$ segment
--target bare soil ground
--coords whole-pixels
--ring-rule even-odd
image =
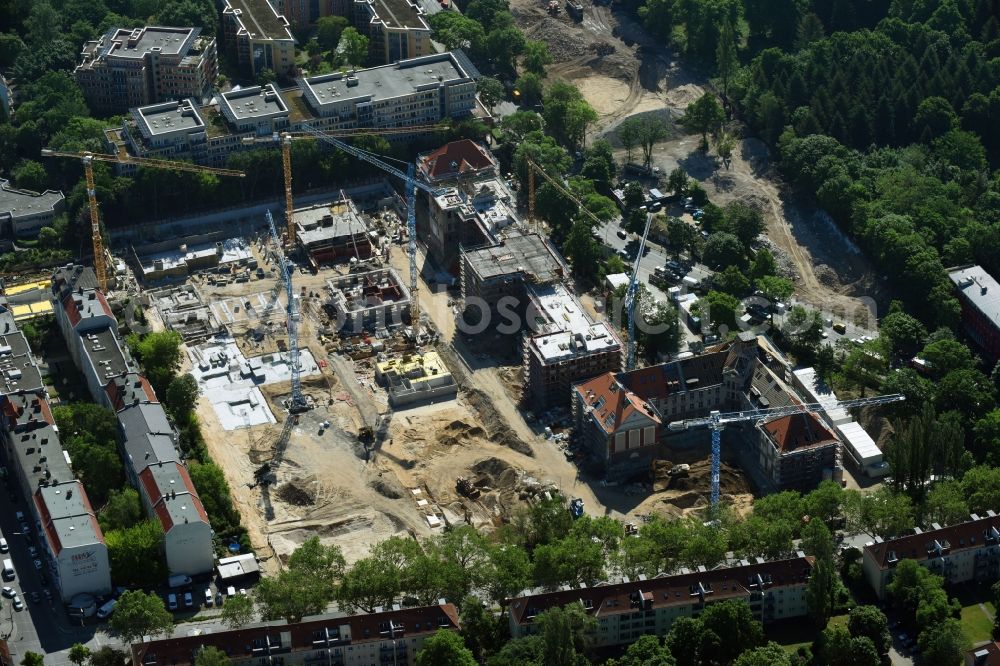
[[[722,205],[739,199],[761,208],[767,221],[765,242],[796,284],[796,299],[847,317],[868,305],[864,298],[881,299],[873,268],[822,214],[794,199],[774,172],[765,145],[750,136],[741,140],[728,170],[716,158],[697,151],[697,138],[682,131],[674,124],[688,105],[702,95],[708,82],[705,77],[681,64],[669,50],[657,42],[624,10],[606,5],[585,3],[583,21],[576,22],[562,9],[557,17],[548,16],[543,0],[513,0],[510,7],[518,24],[530,38],[546,41],[555,62],[549,67],[550,79],[562,78],[573,82],[601,116],[590,132],[590,138],[608,137],[615,146],[614,129],[623,119],[640,114],[657,114],[668,120],[674,128],[672,137],[655,148],[652,162],[666,173],[680,165],[704,186],[713,202]],[[624,149],[615,154],[624,162]]]

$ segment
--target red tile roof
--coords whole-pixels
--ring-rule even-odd
[[[604,432],[608,434],[614,433],[627,419],[638,413],[658,424],[661,420],[647,407],[646,402],[620,385],[614,373],[609,372],[576,385],[573,389],[582,396],[585,405],[593,407],[593,416]]]
[[[150,466],[144,469],[139,475],[139,482],[163,527],[165,533],[171,529],[174,523],[167,503],[182,501],[191,506],[203,522],[208,523],[209,519],[206,512],[187,471],[183,466],[175,462],[168,462]],[[160,475],[160,481],[168,480],[177,487],[161,487],[156,475]]]
[[[28,420],[40,424],[56,425],[47,399],[37,394],[5,396],[0,408],[7,422],[7,429],[13,431],[17,425],[19,419],[27,408],[29,411]]]
[[[79,322],[82,319],[72,293],[63,298],[62,303],[72,327],[75,327]]]
[[[649,603],[647,609],[689,605],[704,592],[706,601],[749,597],[751,586],[763,581],[765,589],[805,584],[812,570],[814,558],[810,556],[775,561],[742,565],[627,582],[551,592],[515,598],[507,602],[512,619],[519,624],[528,624],[539,613],[550,608],[580,601],[590,614],[596,617],[613,614],[627,614],[635,612],[640,598]]]
[[[966,651],[965,656],[965,664],[969,666],[1000,666],[1000,642],[993,641]],[[976,661],[976,655],[985,652],[985,658],[981,661]]]
[[[486,150],[470,139],[463,139],[449,143],[426,156],[421,165],[422,171],[431,179],[438,179],[457,176],[495,167],[495,163]]]
[[[397,638],[431,635],[441,629],[458,630],[460,626],[457,609],[452,603],[439,605],[348,616],[317,616],[292,624],[281,621],[230,630],[223,629],[215,632],[189,636],[179,635],[132,644],[131,649],[134,664],[155,664],[167,666],[185,666],[194,662],[194,656],[202,647],[213,646],[226,653],[232,661],[267,655],[265,640],[279,641],[284,633],[288,634],[289,642],[281,644],[281,654],[311,652],[323,649],[385,641],[393,635]],[[391,633],[387,627],[390,621],[394,629]],[[272,642],[272,649],[278,648]]]
[[[822,423],[815,414],[794,414],[766,422],[762,427],[780,452],[786,452],[833,443],[840,441]]]
[[[1000,545],[1000,516],[978,517],[974,520],[942,528],[923,531],[918,533],[865,546],[864,550],[880,568],[885,569],[894,564],[893,559],[913,559],[919,561],[938,556],[934,547],[936,542],[952,553],[960,550],[981,548],[988,542],[993,545]]]
[[[117,377],[113,379],[106,385],[105,390],[108,395],[113,408],[116,412],[131,404],[133,399],[142,395],[146,396],[144,402],[156,403],[158,401],[154,391],[145,376],[133,373],[129,373],[123,377]]]

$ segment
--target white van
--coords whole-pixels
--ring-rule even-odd
[[[2,576],[4,580],[9,581],[13,580],[15,577],[15,572],[13,564],[11,559],[3,559],[3,565]]]
[[[106,603],[97,610],[97,617],[101,619],[105,619],[109,617],[113,612],[117,604],[117,600],[112,599]]]
[[[9,551],[9,547],[8,543],[5,538],[0,537],[0,553],[6,553]]]

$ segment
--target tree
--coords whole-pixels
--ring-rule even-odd
[[[585,219],[577,219],[572,225],[563,246],[564,253],[568,256],[574,272],[580,276],[593,277],[600,258],[600,248],[593,234],[590,221]]]
[[[667,187],[675,196],[682,197],[687,191],[689,183],[689,178],[685,170],[681,167],[677,167],[668,174]]]
[[[741,309],[741,303],[735,296],[717,291],[711,291],[699,302],[703,304],[702,311],[713,328],[718,329],[722,326],[726,326],[729,331],[735,331],[737,327],[736,320],[737,314]]]
[[[433,31],[432,36],[434,40],[444,44],[448,50],[467,49],[473,57],[479,59],[486,39],[486,32],[480,23],[457,12],[439,12],[429,16],[428,21]]]
[[[655,144],[667,138],[669,134],[665,121],[657,115],[653,117],[644,119],[640,126],[639,141],[643,154],[643,166],[649,168],[652,157],[652,150]]]
[[[759,210],[737,200],[725,207],[726,218],[730,230],[743,244],[746,248],[750,247],[752,242],[763,232],[765,226],[762,214]]]
[[[486,607],[480,599],[474,596],[468,596],[461,604],[460,624],[465,643],[478,663],[484,663],[488,657],[500,651],[504,645],[507,632],[506,620],[501,616],[494,616],[492,610]]]
[[[544,109],[543,114],[547,127],[561,143],[572,149],[582,144],[587,127],[598,119],[597,114],[575,86],[564,81],[556,81],[549,86],[544,96]]]
[[[975,361],[969,348],[953,339],[946,338],[929,341],[920,353],[920,357],[929,363],[933,371],[941,376],[947,373],[958,370],[970,370],[975,368]]]
[[[863,532],[869,536],[887,538],[901,533],[914,525],[912,504],[906,495],[894,492],[889,488],[884,486],[873,492],[863,494],[856,491],[845,491],[843,505],[848,529]]]
[[[20,663],[21,666],[44,666],[44,655],[30,651],[26,651]]]
[[[942,525],[952,525],[967,520],[970,512],[960,482],[956,480],[943,480],[935,483],[927,493],[923,508],[926,521],[938,523]]]
[[[954,618],[947,618],[943,622],[930,626],[919,634],[918,643],[922,656],[922,662],[931,666],[952,666],[960,661],[966,645],[966,639],[960,622]]]
[[[527,554],[522,548],[507,544],[499,544],[488,549],[487,553],[488,559],[482,574],[483,583],[490,600],[497,604],[502,604],[506,598],[510,598],[522,591],[531,583],[531,564]]]
[[[888,625],[888,621],[884,613],[877,607],[870,605],[860,605],[851,609],[849,613],[848,629],[852,637],[866,637],[872,641],[879,655],[887,654],[891,645],[892,638]]]
[[[162,599],[154,593],[147,593],[137,590],[127,590],[120,596],[110,621],[110,626],[123,640],[124,644],[130,644],[146,636],[162,633],[169,635],[173,632],[173,616],[165,607]]]
[[[344,577],[345,561],[338,546],[323,546],[317,537],[312,537],[296,549],[289,559],[288,566],[276,576],[263,579],[256,588],[256,599],[259,604],[262,618],[268,620],[283,618],[290,622],[299,621],[303,616],[322,613],[337,594],[337,581]]]
[[[688,130],[702,135],[702,142],[703,148],[707,148],[708,142],[708,134],[715,131],[725,119],[725,113],[713,94],[705,93],[702,97],[689,105],[680,121]]]
[[[337,50],[342,52],[347,63],[356,68],[364,67],[368,58],[369,38],[358,32],[354,26],[343,28]]]
[[[993,409],[975,422],[973,429],[973,452],[978,462],[985,462],[993,466],[1000,464],[1000,409]]]
[[[128,336],[127,341],[133,352],[137,355],[154,390],[159,395],[165,395],[169,384],[180,365],[182,356],[181,345],[183,341],[179,333],[175,331],[157,331],[149,333],[141,338],[134,334]]]
[[[492,77],[484,76],[476,82],[477,93],[480,99],[483,104],[491,114],[496,106],[505,98],[505,90],[503,84],[497,79]]]
[[[76,643],[70,647],[69,660],[77,666],[81,666],[90,659],[91,650],[81,643]]]
[[[838,575],[833,562],[829,559],[818,559],[815,563],[807,585],[806,596],[809,612],[817,627],[825,627],[834,612],[834,602],[838,585]]]
[[[746,601],[734,599],[711,604],[706,607],[699,618],[706,631],[727,639],[719,646],[715,661],[722,663],[731,663],[742,651],[765,645],[762,623],[756,619]]]
[[[750,281],[736,265],[730,265],[723,271],[715,276],[713,285],[719,290],[738,297],[745,295],[750,289]]]
[[[636,209],[642,206],[645,201],[645,195],[641,184],[632,180],[625,187],[623,193],[623,198],[626,209]]]
[[[18,188],[37,192],[41,192],[45,190],[49,177],[43,165],[33,160],[24,160],[13,169],[12,174],[15,182]]]
[[[820,635],[813,647],[813,663],[835,666],[879,666],[881,659],[875,646],[868,637],[852,637],[847,628],[842,625],[834,625],[825,629]]]
[[[231,629],[238,629],[254,621],[256,615],[254,602],[248,595],[237,595],[228,598],[222,608],[220,617],[223,623]]]
[[[325,51],[329,51],[335,49],[339,44],[342,33],[350,24],[346,17],[333,15],[320,17],[316,22],[317,29],[315,38],[321,48]]]
[[[652,362],[662,354],[669,354],[677,352],[682,338],[677,308],[646,296],[638,303],[636,315],[637,339],[647,359]]]
[[[939,137],[956,127],[958,123],[957,117],[949,102],[941,97],[933,96],[927,98],[920,102],[913,120],[914,136],[922,141]]]
[[[548,45],[545,41],[529,40],[525,42],[524,49],[522,56],[522,63],[527,72],[533,73],[542,78],[546,77],[546,66],[552,63],[553,61],[548,49]]]
[[[710,235],[705,244],[702,256],[704,263],[714,270],[721,270],[728,266],[744,267],[745,263],[744,246],[735,235],[725,232],[718,232]]]
[[[490,30],[486,36],[485,45],[485,51],[488,59],[496,71],[509,76],[515,72],[515,65],[516,59],[524,50],[526,41],[523,33],[515,25],[507,25]],[[508,12],[505,16],[511,16]]]
[[[139,496],[136,490],[129,486],[118,491],[112,491],[105,506],[98,513],[99,523],[105,533],[112,530],[123,530],[131,527],[136,524],[142,519],[143,511]]]
[[[785,650],[781,645],[770,641],[767,645],[742,652],[732,666],[792,666],[791,656]]]
[[[194,666],[229,666],[230,660],[226,653],[219,649],[213,646],[202,646],[198,651],[194,659]]]
[[[927,335],[927,330],[917,319],[899,310],[891,313],[884,317],[880,325],[879,336],[889,339],[892,352],[907,358],[913,356],[923,345]]]
[[[91,653],[89,664],[92,666],[125,666],[130,662],[125,652],[106,645]]]
[[[521,102],[525,105],[532,106],[541,101],[543,93],[543,87],[542,80],[539,75],[532,72],[525,72],[516,80],[515,87],[520,94]],[[538,128],[540,130],[540,122]],[[503,120],[507,120],[508,117]]]
[[[163,581],[167,576],[167,571],[163,556],[164,535],[159,520],[143,520],[128,528],[112,530],[105,533],[105,538],[110,566],[114,569],[117,581],[125,584],[151,587]]]
[[[634,116],[626,119],[620,123],[616,131],[616,135],[626,152],[626,162],[631,162],[632,149],[640,144],[640,136],[642,132],[642,121]]]
[[[645,634],[629,645],[624,654],[619,658],[608,661],[606,666],[676,666],[676,662],[667,646],[662,644],[657,636]]]
[[[967,421],[976,419],[984,414],[995,404],[996,392],[992,382],[981,371],[974,369],[965,369],[950,371],[940,380],[937,387],[935,405],[939,411],[945,412],[954,410],[962,414]]]
[[[787,301],[794,291],[794,283],[786,278],[769,275],[757,279],[755,282],[756,287],[761,291],[762,296],[773,302],[778,302]]]
[[[716,66],[721,84],[722,100],[728,101],[730,84],[739,67],[739,61],[737,53],[737,46],[735,32],[731,21],[725,20],[722,25],[716,51]]]
[[[194,410],[199,394],[198,383],[192,375],[186,373],[174,377],[167,386],[166,397],[166,404],[175,418],[179,420]]]
[[[454,666],[476,666],[476,661],[472,653],[464,644],[459,634],[449,630],[440,630],[425,640],[415,659],[416,666],[437,666],[441,665]]]
[[[587,652],[591,633],[595,630],[596,621],[586,612],[581,604],[575,603],[561,608],[557,606],[542,612],[535,620],[542,639],[542,650],[543,662],[547,666],[578,666],[588,661],[582,657]]]

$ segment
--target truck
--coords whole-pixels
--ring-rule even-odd
[[[576,21],[582,21],[583,17],[583,5],[576,0],[566,0],[565,4],[567,13]]]
[[[182,574],[169,576],[168,583],[168,587],[172,589],[181,587],[192,584],[192,577]]]

